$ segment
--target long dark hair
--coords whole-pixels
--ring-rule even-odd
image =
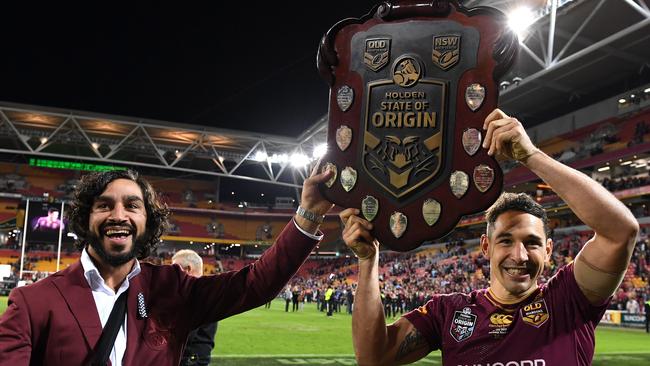
[[[77,235],[75,246],[78,250],[83,250],[87,244],[87,240],[89,233],[89,219],[92,206],[96,197],[100,196],[111,182],[118,179],[126,179],[135,182],[140,188],[143,194],[147,218],[144,240],[144,244],[136,255],[138,259],[143,259],[149,256],[154,248],[159,244],[160,238],[168,226],[169,209],[159,198],[152,186],[135,171],[131,170],[125,171],[113,171],[93,173],[83,176],[75,191],[68,217],[72,231]]]

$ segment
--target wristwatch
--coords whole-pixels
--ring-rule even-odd
[[[296,211],[297,215],[317,224],[321,224],[322,223],[324,219],[324,215],[318,215],[315,213],[311,211],[305,210],[303,207],[299,206]]]

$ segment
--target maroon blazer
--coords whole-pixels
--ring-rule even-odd
[[[267,249],[260,259],[238,271],[197,278],[186,275],[178,265],[158,266],[141,262],[141,273],[130,280],[127,305],[127,346],[123,361],[124,365],[178,365],[188,333],[202,324],[217,321],[262,305],[274,298],[297,271],[318,242],[302,234],[291,221],[278,237],[274,245]],[[80,262],[76,262],[68,268],[30,285],[14,289],[10,294],[8,308],[0,319],[0,365],[22,366],[27,365],[84,365],[103,331],[90,288],[84,276]],[[141,319],[137,314],[137,293],[144,295],[148,318]]]

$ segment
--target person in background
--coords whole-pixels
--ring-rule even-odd
[[[210,364],[211,354],[215,344],[215,339],[218,322],[210,322],[199,327],[190,332],[180,364],[180,366],[190,366],[197,365],[206,366]],[[197,278],[203,276],[203,260],[195,251],[187,249],[176,252],[172,258],[172,264],[177,264],[189,275]]]
[[[646,333],[650,333],[650,294],[648,294],[648,298],[647,299],[643,305],[643,309],[645,312],[645,331]]]
[[[327,316],[332,316],[334,309],[334,301],[333,297],[334,291],[332,284],[329,284],[327,289],[325,293],[324,300],[327,305]]]
[[[287,285],[283,293],[283,297],[285,300],[285,312],[288,312],[289,310],[289,305],[291,304],[292,298],[292,293],[290,285]]]
[[[632,314],[639,314],[640,312],[640,306],[635,294],[630,294],[626,304],[625,307],[627,313]]]

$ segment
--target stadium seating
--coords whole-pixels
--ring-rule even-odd
[[[148,176],[150,180],[170,207],[175,230],[163,238],[169,243],[172,252],[163,252],[151,260],[155,263],[170,263],[176,243],[181,244],[191,238],[207,243],[219,240],[250,244],[260,241],[273,242],[293,214],[293,210],[265,208],[240,207],[234,202],[211,203],[215,188],[210,180],[173,179]],[[487,285],[489,277],[489,267],[475,240],[483,229],[483,216],[476,215],[464,220],[451,236],[436,241],[411,253],[382,253],[380,259],[380,273],[384,295],[394,301],[412,296],[421,300],[437,292],[465,291]],[[649,122],[650,108],[632,115],[610,118],[538,143],[545,152],[575,167],[586,168],[611,160],[650,150]],[[331,258],[318,257],[308,259],[295,276],[292,283],[311,293],[316,293],[330,283],[346,288],[352,288],[356,282],[358,269],[355,258],[345,247],[340,238],[341,226],[335,212],[327,217],[321,228],[324,235],[319,251],[338,254]],[[26,196],[39,196],[62,197],[71,183],[78,178],[79,173],[52,169],[38,169],[23,165],[0,163],[0,174],[25,182],[23,188],[15,191]],[[591,234],[576,218],[566,212],[550,213],[550,227],[558,232],[554,237],[555,247],[552,264],[545,272],[542,281],[548,279],[557,269],[571,261]],[[642,249],[636,250],[613,306],[620,307],[631,293],[650,292],[650,254],[647,236],[643,236],[640,241]],[[611,176],[601,182],[606,188],[626,198],[627,191],[632,198],[641,195],[635,188],[650,186],[648,170],[621,176]],[[254,257],[221,255],[216,259],[213,251],[200,247],[199,251],[204,259],[204,273],[209,274],[240,269],[254,261]],[[24,270],[50,273],[56,270],[56,255],[48,251],[29,250]],[[22,216],[19,198],[0,198],[0,224]],[[537,181],[526,168],[514,166],[505,170],[505,187]],[[16,264],[20,257],[20,250],[14,245],[13,249],[0,249],[0,264]],[[545,191],[538,198],[539,203],[557,206],[562,202],[551,190]],[[75,252],[61,257],[60,269],[64,269],[79,258],[79,253]],[[647,217],[649,209],[638,204],[632,211],[639,217]]]

